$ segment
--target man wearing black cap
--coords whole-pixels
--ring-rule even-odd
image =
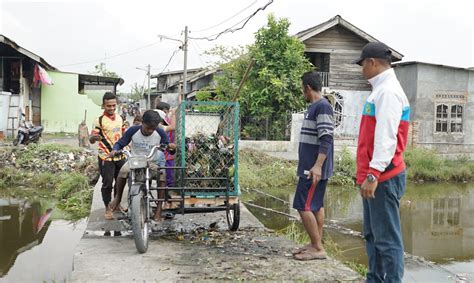
[[[373,42],[365,45],[360,56],[353,63],[362,66],[362,73],[372,86],[372,91],[365,103],[360,124],[357,153],[357,182],[360,186],[360,192],[363,199],[364,223],[364,234],[369,262],[369,270],[367,276],[367,282],[401,282],[404,271],[404,253],[399,212],[399,202],[405,191],[405,163],[403,159],[403,153],[406,147],[408,134],[410,109],[408,100],[391,66],[391,51],[385,44],[378,42]]]

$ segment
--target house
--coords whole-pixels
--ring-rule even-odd
[[[183,82],[183,73],[182,69],[177,71],[174,71],[162,73],[156,75],[152,75],[151,78],[157,78],[157,87],[152,90],[151,94],[153,97],[159,97],[164,99],[162,100],[168,100],[167,96],[176,97],[176,94],[181,93]],[[206,87],[212,87],[212,81],[215,75],[219,73],[219,69],[216,67],[208,67],[204,68],[198,68],[187,70],[187,85],[185,93],[186,99],[191,100],[195,100],[196,93],[200,90]]]
[[[0,35],[0,110],[0,130],[4,136],[13,136],[18,128],[18,121],[21,113],[25,113],[25,119],[31,121],[36,125],[43,125],[45,132],[77,132],[77,126],[84,118],[84,114],[87,109],[87,122],[91,125],[93,117],[101,113],[101,97],[105,91],[116,91],[117,85],[122,84],[123,80],[119,78],[109,78],[100,76],[62,72],[34,53],[22,47],[4,35]],[[51,86],[39,80],[40,74],[52,80]]]
[[[45,132],[54,132],[77,133],[78,125],[85,119],[88,127],[90,128],[95,118],[99,116],[103,111],[101,107],[103,94],[107,91],[116,92],[116,87],[124,82],[122,78],[115,78],[86,74],[82,74],[54,71],[48,72],[54,83],[53,85],[45,85],[41,87],[41,124],[43,125]]]
[[[411,136],[409,141],[413,144],[435,149],[440,153],[453,155],[466,154],[474,158],[474,68],[462,68],[414,61],[393,64],[395,72],[410,102],[411,108]]]
[[[370,42],[377,42],[378,40],[362,30],[345,20],[341,16],[337,15],[327,21],[305,30],[299,32],[295,35],[305,46],[305,53],[307,57],[321,75],[325,94],[329,96],[335,110],[335,132],[340,138],[345,136],[352,137],[357,136],[360,119],[365,98],[369,95],[371,88],[367,81],[363,78],[360,65],[352,64],[352,61],[359,56],[364,46]],[[391,48],[392,54],[392,61],[395,62],[402,60],[403,54]]]

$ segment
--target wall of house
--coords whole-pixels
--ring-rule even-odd
[[[401,66],[396,68],[397,74],[403,87],[407,89],[407,96],[416,81],[416,99],[410,101],[413,112],[411,116],[412,121],[417,124],[417,144],[425,147],[437,149],[440,153],[452,155],[468,154],[474,157],[474,71],[422,64],[417,64],[415,77],[410,77],[413,73],[413,67],[407,66]],[[463,133],[435,133],[435,126],[436,104],[440,102],[451,103],[460,103],[464,105],[463,112]],[[452,98],[453,95],[465,97],[464,99]]]
[[[345,90],[371,90],[366,80],[362,77],[361,67],[355,64],[352,64],[352,61],[359,56],[363,47],[367,42],[340,26],[335,26],[315,36],[304,41],[306,52],[315,52],[330,53],[329,87],[331,88]]]
[[[370,94],[370,91],[361,91],[339,90],[331,89],[334,91],[339,93],[343,98],[343,106],[342,121],[341,126],[338,127],[335,132],[336,136],[343,137],[357,137],[359,133],[359,127],[364,105],[366,100]]]
[[[54,83],[53,85],[49,85],[42,86],[41,96],[41,116],[42,122],[45,132],[55,133],[56,132],[77,133],[79,125],[84,118],[84,113],[87,109],[87,116],[86,123],[90,131],[94,119],[102,113],[101,107],[94,102],[91,97],[103,96],[103,91],[97,90],[89,90],[84,94],[78,94],[78,82],[79,78],[77,74],[64,73],[58,72],[48,72]]]

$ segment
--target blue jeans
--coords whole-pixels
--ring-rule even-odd
[[[404,272],[404,252],[400,221],[399,202],[405,192],[406,184],[406,174],[405,171],[388,180],[378,184],[375,194],[375,198],[371,199],[363,199],[364,227],[364,234],[369,262],[369,268],[366,282],[401,282]]]

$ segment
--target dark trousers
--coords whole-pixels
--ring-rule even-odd
[[[99,168],[102,179],[102,189],[101,187],[102,198],[106,208],[111,201],[112,190],[114,186],[114,181],[116,179],[121,168],[126,161],[125,159],[117,161],[104,161],[98,158]]]
[[[364,234],[369,262],[369,268],[366,282],[387,282],[394,283],[401,282],[404,274],[404,251],[399,208],[401,198],[405,192],[406,184],[406,176],[405,171],[388,180],[378,184],[375,194],[375,198],[371,199],[363,199],[364,223]]]

